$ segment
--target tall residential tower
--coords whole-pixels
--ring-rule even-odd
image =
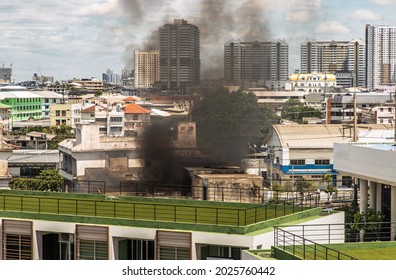
[[[183,89],[190,86],[200,85],[200,34],[197,26],[187,23],[187,21],[182,19],[175,19],[173,24],[166,24],[159,29],[160,55],[160,79],[162,87],[169,89]]]
[[[374,90],[380,85],[395,84],[396,66],[396,26],[376,25],[377,26],[366,25],[366,37],[367,69],[367,86],[370,90]]]
[[[158,82],[160,79],[160,64],[159,60],[160,58],[160,54],[159,50],[143,51],[135,50],[134,57],[134,62],[135,68],[134,74],[135,88],[148,88],[152,87],[154,83]]]
[[[226,42],[224,46],[224,74],[225,80],[230,81],[253,80],[275,80],[279,81],[288,79],[288,44],[283,40],[276,42],[242,42],[239,40]]]
[[[359,86],[366,86],[365,69],[366,62],[365,53],[365,45],[363,41],[356,39],[349,41],[325,41],[307,40],[301,44],[301,73],[313,73],[313,72],[334,74],[337,72],[351,72],[354,77],[354,85]]]

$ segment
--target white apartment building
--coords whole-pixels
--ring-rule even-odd
[[[333,74],[338,71],[343,72],[351,72],[355,77],[355,84],[358,86],[366,86],[365,71],[366,60],[365,53],[365,43],[357,39],[349,41],[325,41],[307,40],[301,44],[301,72],[304,73],[320,72],[325,73],[331,73]]]
[[[160,80],[160,51],[158,50],[143,51],[135,50],[134,57],[135,72],[134,70],[135,80],[134,78],[136,88],[148,88],[152,87],[154,83]]]
[[[395,84],[396,52],[396,26],[378,25],[366,25],[367,62],[367,87],[371,90],[377,89],[380,85],[389,84]]]
[[[99,126],[99,132],[100,136],[124,136],[124,125],[125,121],[124,116],[124,112],[121,107],[121,106],[117,104],[105,107],[98,105],[94,105],[90,104],[84,108],[81,112],[81,123],[90,123],[95,124]]]

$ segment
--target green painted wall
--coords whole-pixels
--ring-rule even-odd
[[[12,107],[12,121],[23,121],[28,120],[31,116],[35,119],[41,119],[42,115],[42,97],[30,97],[28,98],[6,98],[0,101],[1,103]]]

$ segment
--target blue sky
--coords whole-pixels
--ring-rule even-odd
[[[396,0],[214,0],[72,0],[64,1],[42,0],[16,0],[0,4],[0,63],[6,66],[13,64],[13,70],[16,81],[30,80],[33,73],[41,71],[42,75],[53,76],[57,80],[94,77],[101,78],[101,74],[109,67],[119,74],[124,67],[132,68],[133,50],[153,47],[152,38],[156,38],[154,33],[163,24],[172,22],[174,18],[182,18],[200,27],[201,39],[202,77],[217,78],[222,76],[223,62],[223,46],[226,41],[233,39],[267,41],[285,38],[289,45],[290,57],[290,71],[300,67],[300,45],[306,38],[314,38],[318,40],[350,40],[356,38],[364,39],[364,29],[366,24],[379,24],[396,25]]]

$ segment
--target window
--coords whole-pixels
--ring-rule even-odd
[[[64,110],[62,110],[62,116],[66,116],[66,111]]]
[[[122,122],[122,117],[110,117],[110,121],[113,122]]]
[[[328,165],[330,164],[330,160],[328,159],[321,159],[319,160],[315,160],[315,165]]]
[[[155,248],[154,241],[150,240],[143,240],[129,239],[124,240],[120,240],[118,244],[119,244],[119,248],[118,257],[119,260],[154,260],[155,252]]]
[[[138,120],[138,115],[137,114],[133,114],[133,120]]]
[[[204,260],[212,258],[221,258],[237,260],[241,260],[241,251],[248,248],[231,247],[227,246],[213,245],[201,245],[201,255],[199,259]]]
[[[305,165],[305,160],[301,159],[297,159],[299,160],[290,160],[290,165]]]
[[[56,116],[60,116],[60,110],[56,110],[55,113],[56,111]]]

